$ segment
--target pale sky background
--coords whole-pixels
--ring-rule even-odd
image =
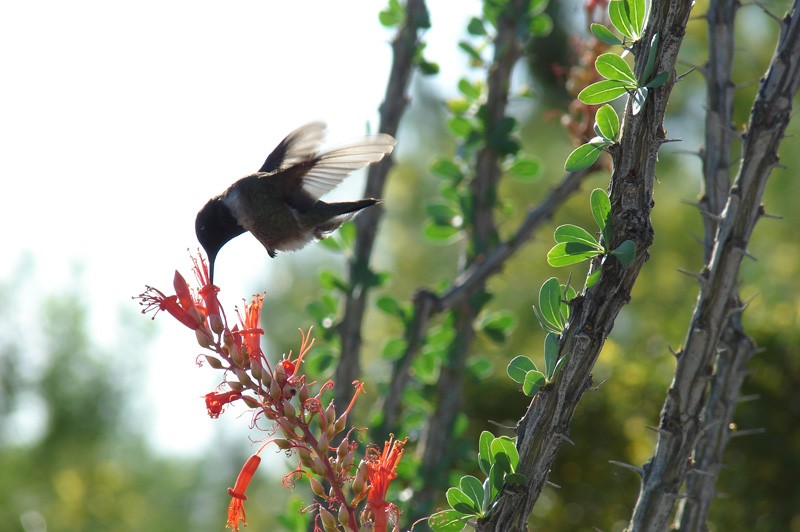
[[[81,287],[91,305],[92,338],[111,351],[118,343],[120,308],[136,308],[130,297],[141,292],[145,283],[169,290],[175,268],[190,276],[187,248],[195,249],[194,218],[203,203],[238,178],[256,170],[273,147],[292,129],[311,120],[327,121],[332,144],[362,136],[369,121],[374,131],[391,61],[389,42],[394,34],[376,22],[384,1],[134,1],[6,1],[0,11],[0,180],[2,184],[0,280],[7,281],[27,253],[35,259],[35,293],[21,294],[33,307],[20,310],[25,327],[37,327],[33,318],[43,295]],[[199,351],[191,333],[165,315],[149,325],[159,332],[157,341],[141,353],[150,359],[146,388],[136,409],[151,416],[150,441],[164,452],[196,453],[225,425],[208,419],[201,398],[219,378],[218,372],[195,368],[194,358]],[[449,95],[467,64],[455,45],[469,17],[480,9],[478,0],[429,1],[434,31],[429,34],[426,56],[443,67],[435,82]],[[266,270],[266,252],[254,239],[243,237],[226,246],[217,263],[217,279],[225,279],[223,300],[229,308],[251,293]],[[23,440],[36,432],[35,402],[13,428]],[[31,365],[42,358],[35,343],[29,344]],[[361,191],[360,178],[353,178],[355,195]],[[397,153],[403,158],[402,135]],[[234,421],[246,426],[247,417]]]

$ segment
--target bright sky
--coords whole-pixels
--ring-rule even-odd
[[[82,283],[92,307],[92,336],[103,345],[114,347],[120,310],[148,284],[169,289],[175,268],[190,273],[186,249],[195,247],[194,218],[201,205],[236,179],[256,170],[284,134],[311,120],[325,120],[329,125],[329,140],[342,142],[362,135],[368,121],[374,130],[391,60],[389,43],[393,35],[376,22],[384,1],[240,1],[234,2],[138,0],[134,2],[32,0],[5,3],[0,21],[0,177],[2,184],[0,279],[7,279],[25,253],[34,255],[39,293],[62,292],[74,283],[74,265],[83,266]],[[153,413],[152,441],[163,451],[196,453],[222,425],[209,422],[199,398],[219,376],[194,368],[193,359],[199,351],[185,331],[166,317],[152,325],[161,335],[147,355],[151,360],[145,409]],[[477,0],[430,3],[433,26],[426,55],[443,66],[440,83],[449,92],[464,69],[464,60],[455,47],[469,16],[479,11]],[[249,293],[264,269],[259,261],[267,256],[256,240],[241,238],[230,244],[218,261],[217,276],[225,279],[228,304]]]

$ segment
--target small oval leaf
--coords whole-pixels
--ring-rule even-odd
[[[637,85],[637,80],[629,64],[621,57],[613,53],[606,53],[598,56],[595,62],[595,67],[598,73],[610,80],[616,80],[625,82],[633,85]]]
[[[613,255],[624,265],[628,265],[633,262],[636,255],[636,244],[631,240],[626,240],[610,253]]]
[[[588,246],[594,247],[601,251],[603,250],[593,235],[581,227],[571,224],[565,224],[556,228],[554,232],[554,238],[557,243],[572,242],[585,244]]]
[[[613,100],[627,93],[629,88],[627,84],[621,81],[615,80],[603,80],[592,84],[582,90],[578,96],[579,100],[590,105],[599,105]]]
[[[557,358],[558,358],[558,336],[553,333],[548,333],[545,338],[544,343],[545,374],[548,381],[552,379],[553,374]]]
[[[616,141],[619,131],[619,119],[617,113],[611,105],[606,104],[598,109],[595,119],[595,123],[599,134],[606,139],[612,141]]]
[[[587,143],[582,145],[577,148],[568,156],[564,167],[566,172],[575,172],[589,167],[596,162],[600,155],[603,151],[602,147]]]
[[[547,253],[547,260],[548,264],[554,267],[560,267],[575,264],[589,259],[602,253],[596,249],[587,245],[573,242],[566,242],[557,244]]]
[[[610,241],[610,229],[609,218],[611,210],[610,201],[606,191],[598,188],[593,190],[590,196],[590,204],[593,217],[603,235],[606,246]]]
[[[523,355],[518,355],[507,365],[507,373],[510,378],[517,383],[521,383],[523,382],[528,371],[537,369],[535,363],[529,358]]]
[[[606,44],[613,45],[619,45],[623,42],[610,30],[605,26],[601,24],[595,23],[591,23],[591,30],[593,34],[597,39]]]
[[[545,375],[541,371],[532,370],[527,373],[523,385],[523,392],[526,396],[533,397],[546,383]]]

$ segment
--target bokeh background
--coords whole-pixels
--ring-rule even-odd
[[[193,336],[170,320],[144,318],[132,298],[147,284],[168,288],[175,268],[189,273],[188,251],[197,248],[192,226],[198,207],[237,178],[256,170],[274,145],[290,130],[310,120],[326,120],[331,141],[346,141],[374,128],[388,73],[392,32],[377,23],[381,2],[157,2],[41,1],[4,4],[0,18],[0,197],[0,530],[221,530],[227,495],[244,457],[252,451],[247,415],[233,408],[221,420],[208,420],[202,398],[219,379],[211,370],[196,368]],[[700,214],[692,205],[699,195],[705,85],[696,71],[675,87],[666,124],[669,138],[683,139],[661,149],[653,215],[656,237],[649,261],[595,368],[596,388],[585,395],[570,430],[575,446],[564,446],[546,490],[534,511],[532,525],[542,530],[620,530],[627,522],[639,488],[635,474],[609,464],[610,459],[639,465],[651,457],[659,411],[675,365],[668,348],[682,343],[698,287],[677,269],[698,270],[702,264]],[[713,530],[800,530],[800,331],[798,314],[800,159],[794,119],[765,196],[766,210],[783,218],[764,220],[757,226],[741,276],[745,326],[764,350],[752,362],[735,423],[748,436],[731,440],[712,513]],[[418,287],[436,287],[455,273],[459,241],[439,245],[424,238],[425,202],[437,197],[439,186],[428,165],[436,156],[452,154],[445,103],[455,95],[458,78],[475,76],[457,45],[470,17],[481,12],[479,1],[433,2],[425,56],[442,67],[439,75],[415,78],[386,195],[386,213],[373,263],[392,277],[379,292],[406,301]],[[489,420],[513,425],[528,403],[505,375],[505,364],[519,353],[540,357],[543,335],[531,311],[541,283],[550,276],[566,277],[545,264],[552,228],[566,221],[589,225],[588,191],[608,184],[608,174],[598,173],[489,285],[495,297],[487,310],[512,309],[518,326],[505,344],[479,340],[473,355],[489,368],[467,386],[465,441],[476,442],[481,429],[496,430]],[[530,85],[536,97],[512,102],[511,111],[520,121],[523,150],[541,160],[544,170],[537,182],[505,181],[501,230],[510,234],[531,206],[561,177],[563,162],[573,147],[557,116],[570,101],[551,72],[572,60],[569,39],[586,31],[578,0],[551,3],[554,32],[534,45],[530,64],[520,65],[516,83]],[[318,296],[321,270],[341,270],[343,257],[317,245],[270,261],[256,240],[242,236],[226,246],[217,263],[217,277],[228,305],[266,289],[265,328],[273,357],[293,347],[312,320],[306,307]],[[734,82],[739,86],[735,127],[744,130],[750,106],[777,39],[777,24],[758,7],[740,10]],[[252,486],[247,514],[253,530],[304,529],[296,514],[304,487],[293,493],[279,486],[287,465],[276,457]],[[383,382],[391,366],[381,355],[385,342],[400,332],[384,314],[372,312],[365,327],[365,381]],[[708,53],[704,22],[692,20],[681,55],[683,71],[702,65]],[[362,192],[362,176],[354,176],[333,197],[355,198]],[[367,399],[359,412],[365,423],[374,414]],[[761,2],[781,14],[788,2]]]

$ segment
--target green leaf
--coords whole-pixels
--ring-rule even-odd
[[[591,30],[593,34],[597,39],[606,44],[613,45],[619,45],[623,42],[612,33],[608,28],[601,24],[595,23],[591,23]]]
[[[571,224],[565,224],[556,228],[554,232],[554,238],[557,243],[565,243],[572,242],[586,245],[595,248],[599,251],[603,251],[603,249],[596,240],[594,236],[584,229],[578,226]]]
[[[494,439],[491,443],[491,452],[495,458],[495,462],[500,461],[504,454],[510,469],[506,472],[513,472],[516,468],[519,462],[519,457],[515,441],[506,436],[501,436]]]
[[[669,78],[669,71],[663,71],[657,75],[652,79],[644,86],[647,88],[656,88],[662,86]]]
[[[479,437],[478,457],[480,470],[486,475],[489,475],[490,468],[494,461],[491,452],[490,447],[495,435],[488,431],[482,431]]]
[[[489,482],[491,500],[494,499],[501,490],[502,490],[508,467],[504,467],[499,464],[495,463],[491,466],[487,479]]]
[[[426,212],[430,218],[434,220],[434,222],[440,225],[449,225],[458,226],[461,224],[453,222],[460,220],[461,214],[458,208],[455,204],[445,201],[437,201],[427,204],[425,207]]]
[[[659,34],[656,32],[651,40],[650,47],[648,51],[648,57],[646,65],[642,77],[643,80],[649,80],[652,74],[654,68],[657,49],[658,43]]]
[[[525,483],[526,479],[525,475],[520,474],[516,473],[510,473],[505,476],[505,482],[509,484],[516,485],[522,485]]]
[[[458,180],[462,179],[464,175],[459,166],[450,159],[441,158],[434,161],[431,165],[431,171],[438,176]]]
[[[484,380],[490,377],[494,372],[493,364],[487,357],[481,356],[474,356],[469,358],[466,366],[471,375],[478,380]]]
[[[473,65],[479,65],[483,64],[483,60],[480,54],[469,42],[465,41],[461,41],[458,45],[460,49],[467,53],[470,58]]]
[[[507,365],[507,373],[510,378],[517,383],[521,383],[523,382],[528,371],[537,369],[535,363],[529,358],[523,355],[518,355]]]
[[[644,26],[646,14],[646,9],[645,0],[626,0],[626,4],[630,22],[636,33],[634,38],[638,40],[639,36],[641,36]]]
[[[466,527],[463,514],[455,510],[450,509],[435,513],[427,518],[428,524],[433,532],[459,532]]]
[[[477,36],[487,35],[483,22],[480,18],[476,17],[472,17],[469,22],[467,27],[467,31],[470,35]]]
[[[635,76],[628,63],[621,57],[613,53],[607,53],[599,55],[595,62],[596,71],[609,80],[613,80],[622,81],[632,85],[638,84]]]
[[[555,365],[558,355],[558,336],[553,333],[548,333],[545,338],[544,343],[545,374],[548,381],[552,378]]]
[[[383,357],[390,360],[394,360],[400,357],[405,351],[408,345],[405,339],[401,338],[394,338],[387,341],[384,346],[382,352]]]
[[[568,359],[569,354],[564,354],[559,358],[554,367],[550,380],[555,379],[561,369],[566,363]]]
[[[599,280],[601,276],[602,270],[598,269],[588,276],[586,282],[586,287],[587,289],[593,287]]]
[[[349,286],[340,276],[329,270],[323,270],[319,275],[319,281],[321,286],[332,289],[334,288],[346,293],[349,291]]]
[[[595,248],[587,245],[573,242],[558,243],[547,253],[547,260],[548,264],[554,267],[560,267],[575,264],[591,258],[602,253]]]
[[[461,491],[469,497],[475,505],[478,510],[482,512],[483,508],[482,508],[484,497],[484,490],[481,481],[475,477],[470,475],[466,475],[461,478],[459,484]]]
[[[379,13],[379,20],[382,26],[389,28],[396,26],[402,23],[405,15],[405,10],[398,0],[389,0],[387,8]]]
[[[648,94],[648,88],[644,86],[637,89],[632,96],[633,101],[632,106],[632,114],[637,115],[643,108],[646,102]]]
[[[507,310],[488,313],[481,319],[479,327],[489,338],[497,343],[503,343],[513,331],[517,323],[517,318],[512,312]]]
[[[564,327],[564,323],[562,319],[559,310],[561,303],[561,293],[559,281],[554,276],[545,281],[542,285],[539,292],[539,303],[542,314],[547,323],[551,325],[552,329],[560,333]]]
[[[401,319],[405,319],[406,315],[405,311],[398,301],[394,298],[390,296],[380,296],[376,302],[376,306],[384,312],[389,315],[400,317]]]
[[[611,141],[616,141],[619,131],[619,119],[617,113],[611,105],[606,104],[599,108],[596,114],[595,121],[599,134],[604,138]]]
[[[636,255],[636,244],[631,240],[626,240],[611,252],[622,264],[626,266],[632,263]]]
[[[537,15],[543,12],[549,4],[549,0],[531,0],[528,7],[528,13],[531,15]]]
[[[460,229],[451,225],[442,225],[431,222],[428,222],[423,230],[423,234],[428,238],[439,243],[448,243],[454,240],[460,233]]]
[[[481,97],[481,91],[479,87],[471,82],[465,78],[461,78],[458,83],[458,88],[460,92],[470,100],[475,100]]]
[[[451,507],[453,509],[464,514],[473,515],[479,512],[479,509],[465,493],[458,488],[452,487],[447,490],[446,495],[447,502]]]
[[[533,397],[546,383],[546,379],[544,374],[537,370],[532,370],[527,373],[523,383],[523,392],[526,396]]]
[[[609,220],[611,209],[609,198],[605,190],[597,188],[593,190],[590,196],[590,204],[593,217],[603,235],[605,245],[608,246],[610,241],[610,227]]]
[[[588,143],[580,146],[571,152],[567,158],[564,167],[566,172],[576,172],[589,167],[595,163],[603,151],[603,147]]]
[[[576,290],[570,286],[564,285],[560,285],[561,291],[560,313],[562,319],[562,323],[566,323],[569,319],[571,314],[571,308],[568,302],[576,297]],[[555,331],[560,335],[561,331]]]
[[[578,96],[579,100],[590,105],[599,105],[613,100],[627,93],[629,89],[628,85],[623,82],[616,80],[603,80],[594,83],[583,89]]]
[[[332,237],[327,237],[319,241],[321,246],[328,249],[332,251],[336,251],[340,252],[344,250],[338,238]]]
[[[545,37],[551,33],[553,26],[553,22],[550,16],[544,13],[532,17],[529,26],[529,31],[532,36],[537,37]]]
[[[638,33],[634,28],[632,23],[628,6],[625,0],[611,0],[608,8],[610,21],[617,30],[617,31],[635,41],[638,39]]]
[[[509,174],[517,178],[532,181],[539,177],[542,165],[540,160],[531,158],[517,158],[508,169]]]
[[[471,105],[471,102],[463,98],[456,99],[451,99],[447,101],[446,105],[448,110],[456,115],[460,115],[466,113],[469,109]]]
[[[461,138],[465,138],[473,131],[473,126],[470,121],[463,117],[459,116],[455,116],[448,121],[448,126],[451,132],[456,136]]]

